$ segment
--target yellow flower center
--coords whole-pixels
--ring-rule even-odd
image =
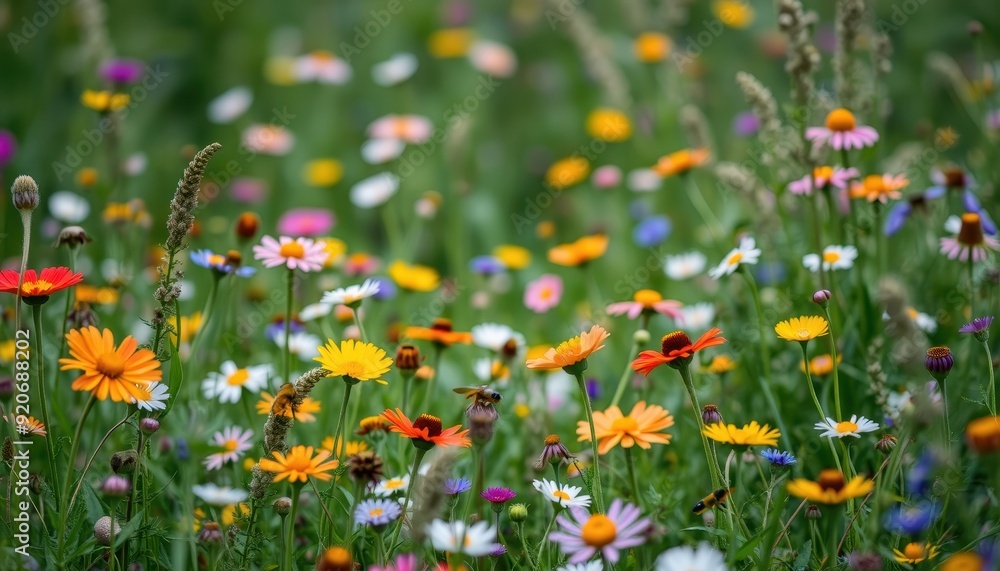
[[[838,108],[830,112],[826,119],[826,126],[828,130],[841,132],[854,130],[856,126],[856,121],[854,115],[846,109]]]
[[[309,473],[312,467],[310,460],[307,456],[299,454],[301,455],[294,455],[286,456],[286,460],[285,464],[286,472],[292,472]]]
[[[555,490],[552,494],[552,496],[561,500],[570,500],[571,496],[566,492],[562,490]]]
[[[743,258],[743,254],[740,252],[735,252],[729,256],[726,261],[727,265],[731,266],[739,264]]]
[[[372,517],[377,517],[381,516],[384,512],[384,510],[380,508],[374,508],[369,512],[369,516]]]
[[[249,378],[249,373],[247,369],[243,368],[244,369],[239,369],[230,375],[227,379],[227,384],[231,386],[243,386]]]
[[[849,421],[843,421],[836,424],[836,429],[838,433],[849,433],[856,432],[859,428],[857,424]]]
[[[22,284],[22,294],[26,296],[38,295],[39,293],[48,291],[49,289],[53,287],[53,284],[44,280],[37,280],[33,282],[26,282]]]
[[[224,445],[224,449],[228,452],[232,452],[237,450],[239,443],[235,439],[231,439],[226,441]]]
[[[344,376],[348,376],[354,379],[365,379],[367,376],[367,368],[364,363],[356,361],[348,361],[340,363]]]
[[[208,261],[210,265],[223,265],[226,261],[226,259],[223,255],[213,254],[208,257]]]
[[[397,478],[393,479],[387,481],[385,485],[385,489],[390,490],[400,489],[403,485],[403,481]]]
[[[541,300],[547,300],[551,298],[553,294],[552,288],[546,287],[539,291],[538,295]]]
[[[104,353],[97,359],[96,368],[102,374],[113,379],[117,379],[125,370],[124,361],[115,353]]]
[[[634,295],[634,301],[641,304],[645,307],[649,307],[658,302],[662,301],[662,295],[655,290],[643,289],[638,291]]]
[[[905,546],[904,551],[904,555],[909,559],[922,559],[924,556],[924,548],[920,543],[912,542]]]
[[[841,258],[841,256],[838,252],[834,251],[828,251],[823,253],[823,258],[824,262],[829,263],[834,263],[838,262]]]
[[[289,258],[304,258],[305,251],[303,246],[296,241],[293,241],[288,243],[281,245],[279,253],[282,257]]]
[[[622,432],[635,432],[638,428],[638,424],[636,420],[629,416],[625,416],[612,422],[611,427],[611,431]]]
[[[581,532],[581,537],[586,544],[592,547],[601,548],[613,542],[617,535],[617,530],[614,522],[604,514],[594,514],[589,519],[582,527]]]
[[[875,174],[873,175],[869,175],[864,178],[863,183],[864,188],[867,194],[874,195],[886,194],[887,190],[883,176]]]

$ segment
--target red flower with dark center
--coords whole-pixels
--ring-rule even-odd
[[[461,425],[457,425],[444,430],[440,419],[432,415],[424,414],[411,422],[398,407],[395,411],[387,409],[381,416],[389,423],[389,430],[410,439],[416,447],[427,450],[436,445],[443,447],[454,446],[471,447],[471,441],[466,435],[469,430],[461,430]]]
[[[82,282],[83,274],[79,272],[74,274],[68,267],[54,267],[43,269],[40,274],[36,274],[35,270],[29,269],[25,271],[24,278],[21,284],[21,294],[23,299],[40,298],[46,298],[59,291]],[[0,275],[0,292],[17,294],[20,277],[20,273],[12,270],[1,270]]]
[[[717,328],[712,328],[699,338],[696,342],[692,343],[689,337],[681,331],[675,331],[664,336],[661,341],[661,352],[649,350],[642,352],[632,363],[633,370],[647,376],[657,367],[664,364],[669,364],[675,361],[688,359],[693,356],[696,352],[706,348],[723,344],[727,340],[720,336],[722,332]]]

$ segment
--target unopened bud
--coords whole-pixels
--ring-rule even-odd
[[[116,453],[111,457],[110,464],[113,471],[117,474],[129,474],[134,471],[137,461],[137,454],[135,450],[130,449],[130,450],[121,451]]]
[[[103,516],[98,519],[94,526],[94,535],[98,543],[105,546],[109,546],[111,541],[112,533],[112,519],[108,516]],[[120,525],[116,522],[114,522],[114,535],[119,535],[121,531]]]
[[[711,425],[723,422],[723,418],[716,405],[712,404],[707,404],[702,407],[702,420],[705,425]]]
[[[12,194],[12,201],[15,207],[22,212],[30,212],[39,206],[40,196],[38,185],[32,177],[25,175],[21,175],[16,178],[13,183],[11,188]]]
[[[511,504],[508,510],[510,520],[516,523],[522,522],[526,520],[528,516],[528,510],[525,504],[521,503]]]
[[[112,475],[105,479],[102,485],[102,492],[106,495],[114,497],[122,497],[128,494],[131,488],[131,482],[125,477],[116,475]]]
[[[815,520],[819,519],[823,516],[820,509],[817,505],[813,504],[808,506],[805,513],[805,517],[808,519]]]
[[[278,515],[282,517],[286,516],[290,511],[292,502],[290,497],[280,497],[274,501],[273,508]]]
[[[895,447],[897,443],[897,438],[890,434],[884,434],[875,445],[875,449],[884,454],[888,455]]]
[[[825,289],[815,291],[812,298],[813,302],[818,304],[825,308],[827,307],[832,295],[830,291]]]
[[[153,434],[159,430],[160,424],[158,420],[151,417],[147,417],[142,419],[139,423],[139,427],[142,432],[148,435]]]
[[[221,545],[223,541],[223,536],[220,525],[216,522],[209,521],[204,523],[202,528],[197,537],[198,543],[204,545]]]
[[[252,239],[257,234],[260,224],[260,219],[255,213],[249,212],[243,212],[236,221],[235,232],[238,238],[245,241]]]
[[[638,345],[644,345],[650,341],[650,334],[648,330],[644,329],[638,329],[633,335],[633,342]]]
[[[61,230],[54,245],[56,247],[66,246],[72,249],[83,244],[92,242],[91,238],[81,226],[67,226]]]

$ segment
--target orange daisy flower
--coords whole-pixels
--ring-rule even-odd
[[[719,335],[723,332],[718,328],[712,328],[700,337],[696,342],[692,343],[689,337],[683,331],[676,331],[663,336],[661,340],[661,352],[651,350],[643,351],[632,363],[633,370],[647,376],[657,367],[664,364],[669,364],[679,360],[685,363],[698,351],[706,348],[723,344],[727,340]]]
[[[423,414],[412,422],[405,415],[401,409],[398,408],[394,411],[386,409],[381,416],[390,424],[389,430],[410,439],[414,446],[423,450],[428,450],[436,445],[443,447],[456,446],[471,447],[471,440],[466,436],[469,430],[461,430],[461,425],[457,425],[447,429],[443,429],[441,419],[428,414]]]
[[[453,330],[452,323],[449,319],[443,318],[436,318],[430,327],[411,326],[407,327],[404,334],[407,338],[415,340],[425,340],[443,346],[449,346],[457,343],[468,344],[472,342],[472,336],[471,332],[457,332]]]
[[[39,301],[43,302],[51,295],[61,290],[80,283],[83,279],[83,274],[79,272],[74,274],[69,268],[63,267],[44,268],[39,275],[33,269],[26,269],[21,287],[21,294],[27,303],[31,304],[30,298],[43,298]],[[0,292],[17,294],[20,277],[19,272],[11,270],[1,270],[0,275]]]
[[[643,401],[638,401],[628,415],[624,415],[618,406],[612,406],[605,411],[593,411],[596,438],[600,439],[598,452],[603,455],[619,444],[624,448],[630,448],[636,445],[644,449],[650,449],[651,443],[668,444],[672,435],[659,432],[674,425],[674,418],[660,405],[648,405]],[[579,420],[577,429],[578,441],[591,441],[589,423]]]
[[[162,379],[160,363],[153,352],[147,349],[137,349],[139,343],[131,336],[125,337],[120,346],[115,347],[113,334],[109,329],[99,330],[94,326],[81,329],[71,330],[66,336],[71,358],[59,358],[60,370],[82,370],[83,374],[72,383],[72,390],[89,391],[101,401],[111,398],[115,402],[133,403],[133,399],[147,398],[149,385]]]
[[[698,149],[684,149],[662,157],[658,161],[653,170],[662,177],[672,176],[686,173],[693,169],[702,165],[708,161],[710,154],[707,148],[700,148]]]
[[[287,478],[292,483],[298,482],[307,483],[309,476],[324,481],[330,480],[332,476],[328,472],[339,467],[339,461],[335,460],[324,462],[330,455],[330,451],[320,450],[314,458],[313,454],[314,448],[300,445],[294,447],[286,454],[277,451],[273,452],[274,459],[261,459],[259,464],[262,470],[278,474],[274,478],[275,483]]]
[[[610,335],[601,325],[594,325],[590,330],[568,340],[553,348],[549,348],[542,357],[527,360],[526,364],[528,368],[537,369],[556,369],[570,367],[585,360],[593,353],[603,348],[603,343]]]
[[[549,250],[548,256],[549,262],[564,266],[579,266],[603,256],[607,249],[609,240],[608,236],[601,234],[585,236],[571,243],[557,245]]]

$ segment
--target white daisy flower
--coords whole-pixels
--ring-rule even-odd
[[[852,415],[849,421],[836,422],[833,418],[827,417],[825,422],[820,422],[815,424],[815,429],[826,432],[821,433],[820,437],[837,437],[842,438],[846,436],[853,436],[860,439],[860,433],[873,432],[879,428],[879,424],[862,416]]]
[[[410,481],[410,477],[408,474],[401,477],[397,477],[380,480],[376,486],[373,492],[376,496],[383,497],[388,497],[396,493],[405,493]]]
[[[549,500],[559,505],[564,508],[569,507],[580,507],[585,508],[590,506],[591,502],[591,497],[587,495],[580,495],[582,487],[571,486],[567,484],[560,485],[552,481],[544,479],[533,481],[533,486]]]
[[[322,303],[334,305],[349,305],[356,304],[379,293],[380,289],[380,283],[378,280],[366,279],[361,285],[352,285],[347,287],[325,292],[321,300]]]
[[[558,567],[556,571],[604,571],[603,563],[601,559],[578,564],[569,564],[565,566]]]
[[[143,173],[148,165],[148,157],[143,152],[137,152],[127,156],[122,165],[122,169],[124,173],[130,176],[135,176]]]
[[[495,548],[496,528],[486,521],[480,521],[467,527],[464,521],[446,522],[440,519],[436,519],[425,528],[435,550],[450,553],[463,553],[476,557],[486,556]]]
[[[510,379],[510,368],[502,361],[498,359],[484,358],[480,358],[475,361],[473,365],[473,374],[483,383],[496,383],[496,388],[502,389],[506,387]]]
[[[659,555],[655,563],[655,571],[727,571],[724,555],[706,542],[702,542],[695,548],[688,546],[680,546],[669,549]]]
[[[418,67],[418,60],[413,54],[407,53],[399,53],[394,55],[387,60],[373,66],[371,71],[373,79],[376,84],[383,86],[390,86],[398,84],[408,79],[414,74]]]
[[[500,354],[510,349],[505,349],[509,342],[513,342],[515,356],[521,352],[526,346],[526,341],[523,335],[517,332],[507,325],[495,323],[482,323],[471,328],[471,332],[474,344],[478,346]]]
[[[352,69],[346,61],[329,52],[323,51],[317,51],[297,57],[294,62],[294,74],[297,81],[302,82],[315,81],[319,83],[340,85],[348,82],[352,76]]]
[[[361,148],[361,154],[363,159],[366,163],[375,165],[386,163],[399,157],[405,149],[406,143],[401,140],[393,138],[377,138],[366,141]]]
[[[904,408],[912,407],[913,403],[913,396],[908,390],[900,392],[896,391],[890,392],[887,397],[887,407],[892,418],[897,419]]]
[[[906,311],[909,317],[920,330],[926,333],[933,333],[937,330],[938,326],[935,318],[928,314],[920,312],[912,307],[907,307]],[[883,312],[882,318],[885,322],[891,318],[887,312]]]
[[[684,306],[680,308],[681,318],[678,323],[688,330],[703,330],[711,327],[714,321],[716,312],[713,304],[706,302],[702,302]]]
[[[663,178],[652,169],[643,168],[630,171],[626,177],[626,186],[631,190],[635,192],[652,192],[658,190],[662,184]]]
[[[223,486],[219,486],[213,483],[199,485],[194,485],[192,489],[195,495],[207,504],[214,506],[226,506],[238,504],[243,501],[248,497],[248,493],[244,490]]]
[[[664,273],[670,278],[676,280],[683,280],[691,278],[701,274],[704,270],[707,263],[707,259],[705,255],[697,251],[694,251],[673,256],[667,256],[664,263]]]
[[[400,180],[395,174],[384,172],[359,181],[350,189],[350,201],[359,208],[368,209],[377,207],[385,203],[398,191]]]
[[[738,269],[741,264],[747,264],[754,265],[758,263],[762,251],[756,247],[754,238],[750,237],[745,237],[741,239],[739,246],[730,251],[718,266],[709,271],[709,275],[714,279],[718,279],[726,275],[730,275]]]
[[[470,47],[467,57],[474,68],[483,73],[498,77],[510,77],[517,69],[517,59],[512,49],[504,44],[487,40],[476,40]]]
[[[225,124],[230,123],[238,118],[248,110],[253,100],[253,96],[252,91],[247,87],[243,86],[239,86],[230,89],[220,95],[210,102],[207,112],[210,121],[217,124]]]
[[[76,224],[85,220],[89,214],[90,210],[90,206],[87,200],[74,192],[62,190],[51,194],[48,201],[49,210],[52,216],[61,222],[69,224]]]
[[[289,350],[291,354],[297,356],[300,360],[308,362],[319,356],[318,347],[322,345],[323,341],[316,335],[305,332],[291,333],[289,341]],[[277,332],[273,338],[277,346],[283,349],[285,346],[285,335],[283,330]]]
[[[207,399],[217,399],[222,403],[235,403],[239,402],[244,389],[255,394],[267,386],[268,379],[271,374],[271,366],[267,364],[242,368],[238,368],[234,362],[230,360],[223,363],[220,368],[220,372],[212,372],[208,374],[208,378],[202,381],[202,391]]]
[[[804,266],[812,272],[817,274],[821,264],[824,271],[847,269],[851,268],[858,255],[857,249],[853,246],[846,246],[832,245],[824,248],[822,255],[816,254],[808,254],[804,256],[802,261]]]
[[[132,399],[133,403],[140,409],[149,411],[166,409],[166,402],[169,398],[168,387],[165,383],[157,382],[147,386],[142,389],[148,394],[148,398],[142,399]]]
[[[304,306],[298,313],[299,320],[303,322],[307,322],[327,316],[333,311],[333,305],[320,302]]]

